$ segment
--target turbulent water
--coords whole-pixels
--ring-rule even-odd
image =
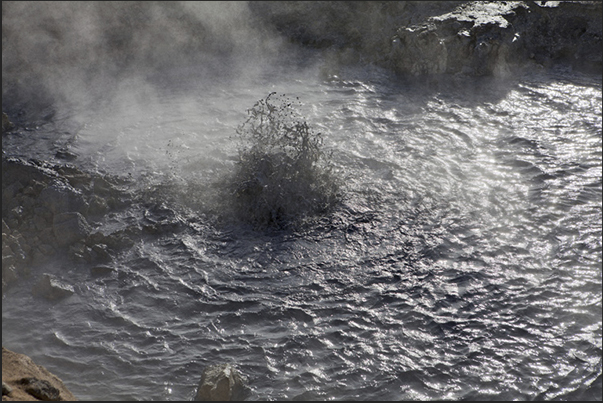
[[[75,295],[52,304],[31,295],[31,284],[23,280],[9,289],[3,299],[2,345],[28,354],[60,377],[81,400],[191,400],[204,366],[227,361],[236,365],[251,387],[250,400],[295,399],[375,400],[442,399],[601,399],[601,306],[602,100],[600,78],[564,71],[535,73],[508,80],[490,78],[407,81],[376,69],[350,69],[334,75],[313,67],[294,69],[295,61],[285,67],[276,67],[257,78],[232,86],[218,81],[163,91],[158,102],[145,102],[145,94],[136,93],[89,114],[63,112],[50,124],[2,139],[5,154],[55,161],[58,149],[76,156],[70,163],[87,172],[124,178],[125,205],[90,224],[105,234],[145,229],[100,273],[82,263],[51,261],[38,270],[56,273],[75,287]],[[273,91],[301,100],[301,113],[312,128],[321,134],[343,196],[336,206],[298,226],[260,227],[231,215],[224,194],[237,163],[236,127],[246,120],[246,110]]]

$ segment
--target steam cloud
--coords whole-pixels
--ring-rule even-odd
[[[186,86],[190,80],[211,78],[217,75],[233,78],[253,73],[253,66],[259,66],[277,56],[283,45],[281,40],[254,16],[245,2],[2,2],[2,67],[3,109],[44,95],[58,101],[80,102],[107,96],[124,82],[134,82],[140,85],[166,86]]]

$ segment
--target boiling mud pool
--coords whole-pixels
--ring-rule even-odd
[[[66,263],[39,269],[56,273],[76,287],[76,295],[52,304],[31,297],[31,283],[13,286],[3,300],[3,344],[27,353],[61,377],[79,399],[192,399],[204,365],[226,362],[234,363],[251,385],[251,399],[470,399],[601,398],[601,79],[566,73],[547,73],[510,81],[487,79],[426,84],[408,83],[379,72],[348,73],[326,79],[315,72],[276,72],[241,85],[205,85],[194,91],[166,91],[156,104],[135,91],[114,101],[110,107],[63,126],[58,117],[56,133],[41,133],[33,145],[4,143],[6,152],[53,159],[43,139],[78,156],[73,163],[85,171],[125,177],[129,200],[125,208],[111,212],[93,226],[106,234],[152,224],[156,230],[140,237],[114,259],[110,274],[94,277],[88,267]],[[301,98],[308,123],[325,136],[325,146],[342,182],[343,199],[333,210],[301,228],[264,229],[230,218],[220,195],[238,154],[233,130],[246,119],[245,110],[272,91]]]

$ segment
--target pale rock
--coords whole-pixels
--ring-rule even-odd
[[[8,395],[12,392],[12,388],[7,384],[4,382],[2,382],[2,395]]]
[[[220,364],[206,367],[202,375],[195,401],[237,401],[244,400],[248,393],[248,388],[244,383],[242,378],[239,372],[229,364]]]
[[[38,365],[28,356],[11,351],[3,347],[2,350],[2,365],[3,401],[7,400],[14,401],[34,401],[39,400],[62,401],[73,401],[77,399],[57,376],[49,372],[45,367]]]

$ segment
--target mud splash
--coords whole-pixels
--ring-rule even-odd
[[[239,216],[257,226],[285,227],[298,224],[310,217],[326,213],[341,200],[341,182],[334,171],[333,165],[329,160],[329,153],[324,151],[322,133],[313,130],[296,108],[301,104],[282,95],[278,97],[273,91],[264,99],[257,101],[253,107],[248,110],[249,118],[237,128],[240,143],[238,159],[231,180],[230,191],[234,198],[234,208]]]

